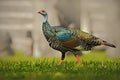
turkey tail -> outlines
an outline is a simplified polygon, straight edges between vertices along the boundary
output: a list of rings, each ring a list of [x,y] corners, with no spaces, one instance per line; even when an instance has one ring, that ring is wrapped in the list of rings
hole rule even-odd
[[[115,48],[116,48],[116,46],[110,43],[106,42],[105,41],[104,45],[109,46]]]

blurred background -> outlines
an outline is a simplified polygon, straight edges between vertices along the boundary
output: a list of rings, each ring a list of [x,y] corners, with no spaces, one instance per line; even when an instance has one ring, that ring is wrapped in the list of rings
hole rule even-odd
[[[42,32],[42,27],[43,17],[37,13],[39,10],[44,9],[48,12],[49,18],[49,23],[52,25],[57,25],[72,26],[80,28],[82,30],[99,37],[102,39],[106,40],[111,43],[115,44],[117,47],[116,49],[110,48],[103,46],[96,48],[98,50],[106,50],[107,54],[111,56],[120,56],[120,29],[120,0],[0,0],[0,56],[12,55],[13,54],[17,51],[18,52],[23,52],[25,55],[30,56],[40,57],[41,56],[57,56],[61,53],[57,51],[50,48]]]

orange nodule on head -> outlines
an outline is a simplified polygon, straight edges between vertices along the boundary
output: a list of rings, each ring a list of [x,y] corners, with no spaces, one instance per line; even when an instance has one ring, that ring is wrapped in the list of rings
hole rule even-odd
[[[45,14],[47,12],[45,10],[41,10],[37,13],[41,14]]]

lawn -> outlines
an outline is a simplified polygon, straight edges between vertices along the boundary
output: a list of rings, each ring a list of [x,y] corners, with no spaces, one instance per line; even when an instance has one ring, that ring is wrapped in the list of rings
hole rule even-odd
[[[69,56],[71,55],[66,56],[66,58],[63,64],[62,65],[58,65],[59,58],[51,57],[47,57],[39,58],[29,57],[18,55],[1,58],[0,59],[0,80],[120,80],[120,58],[116,58],[108,57],[105,53],[104,51],[93,51],[88,54],[83,54],[85,55],[80,56],[81,62],[81,64],[77,64],[76,60],[75,60],[74,56]]]

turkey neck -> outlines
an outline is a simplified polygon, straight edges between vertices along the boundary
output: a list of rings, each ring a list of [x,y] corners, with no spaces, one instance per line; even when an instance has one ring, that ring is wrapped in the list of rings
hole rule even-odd
[[[48,19],[48,15],[47,12],[44,16],[43,27],[44,32],[46,30],[51,30],[52,26],[49,24]]]
[[[48,19],[48,15],[47,13],[44,17],[44,19],[43,23],[46,23]]]
[[[53,27],[49,24],[48,20],[48,16],[47,13],[44,17],[44,21],[42,27],[43,32],[47,40],[49,39],[49,37],[54,35],[54,33],[52,29]]]

